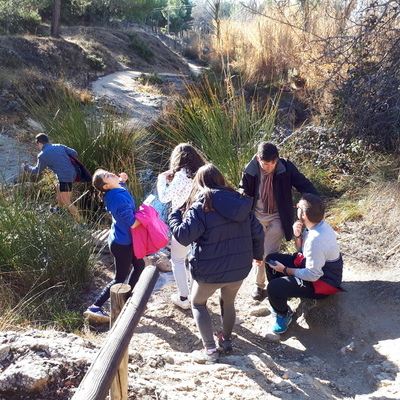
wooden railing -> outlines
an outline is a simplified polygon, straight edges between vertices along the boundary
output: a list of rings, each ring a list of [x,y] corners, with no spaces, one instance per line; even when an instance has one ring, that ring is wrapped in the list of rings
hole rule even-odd
[[[159,272],[156,266],[149,265],[143,271],[137,284],[136,284],[131,296],[126,303],[110,331],[107,338],[71,400],[104,400],[108,393],[123,359],[126,355],[130,341],[133,335],[135,329],[144,311],[149,298],[153,290],[159,276]],[[114,393],[121,392],[119,393],[127,392],[127,388],[121,388],[121,390],[113,390]],[[112,400],[123,399],[118,393]]]

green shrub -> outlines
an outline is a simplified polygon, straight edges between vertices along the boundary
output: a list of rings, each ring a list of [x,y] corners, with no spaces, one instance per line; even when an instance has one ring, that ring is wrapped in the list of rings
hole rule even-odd
[[[129,35],[130,41],[130,47],[142,58],[149,63],[152,63],[154,60],[154,54],[147,44],[142,40],[141,40],[139,36],[135,34],[131,34]]]
[[[173,146],[181,142],[190,142],[202,151],[210,162],[213,162],[233,185],[238,185],[244,167],[254,155],[258,142],[269,138],[274,126],[276,107],[271,103],[267,103],[264,108],[260,108],[254,100],[247,104],[244,89],[237,90],[233,84],[231,77],[227,77],[224,83],[212,83],[206,77],[200,85],[193,85],[187,84],[188,98],[177,102],[176,106],[157,124],[156,128],[165,142]]]
[[[89,54],[87,57],[87,59],[91,68],[95,70],[100,71],[104,70],[106,66],[102,58],[97,56],[93,54]]]
[[[55,312],[50,306],[56,297],[63,300],[66,311],[75,295],[76,290],[80,289],[88,280],[95,261],[94,252],[95,247],[90,232],[77,226],[72,217],[67,213],[63,215],[51,214],[48,210],[45,200],[35,196],[36,187],[22,185],[23,189],[2,187],[0,191],[0,218],[2,222],[2,228],[0,232],[0,274],[1,300],[0,305],[5,315],[5,320],[12,321],[19,320],[42,321],[38,323],[55,322],[51,314]]]
[[[11,197],[0,199],[0,212],[2,223],[2,229],[0,233],[0,241],[2,245],[2,250],[0,254],[0,273],[8,273],[15,277],[21,277],[20,287],[23,292],[34,282],[41,283],[45,282],[49,287],[61,283],[71,288],[85,281],[89,270],[93,248],[93,244],[87,232],[70,228],[74,223],[68,214],[64,216],[52,214],[32,202],[25,203],[25,198],[19,198],[19,193],[13,193]]]
[[[152,74],[148,74],[142,73],[138,79],[139,82],[144,85],[150,84],[153,85],[159,85],[163,83],[163,82],[162,78],[159,77],[158,72],[153,72]]]
[[[11,10],[5,6],[0,5],[0,35],[15,34],[31,33],[35,33],[41,23],[41,19],[37,11],[20,9]]]
[[[92,173],[99,168],[104,168],[116,173],[125,171],[130,178],[129,188],[138,202],[143,198],[143,188],[140,179],[141,171],[147,168],[149,155],[146,149],[150,141],[142,128],[135,129],[127,124],[126,115],[107,105],[100,108],[95,104],[91,103],[83,105],[79,97],[62,87],[55,87],[43,93],[32,93],[25,95],[26,104],[33,116],[45,129],[52,140],[66,145],[77,150],[79,158]]]

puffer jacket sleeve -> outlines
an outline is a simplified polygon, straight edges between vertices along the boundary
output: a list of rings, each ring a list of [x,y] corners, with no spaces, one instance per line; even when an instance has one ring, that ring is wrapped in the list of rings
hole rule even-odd
[[[195,241],[204,233],[206,226],[205,227],[204,213],[196,209],[191,208],[188,212],[184,220],[182,220],[182,215],[181,210],[177,209],[172,211],[169,216],[168,221],[171,232],[177,241],[182,245],[187,246]]]
[[[258,220],[255,216],[253,212],[252,212],[250,216],[251,230],[252,235],[253,251],[253,258],[260,261],[263,260],[264,248],[264,231],[262,226]]]

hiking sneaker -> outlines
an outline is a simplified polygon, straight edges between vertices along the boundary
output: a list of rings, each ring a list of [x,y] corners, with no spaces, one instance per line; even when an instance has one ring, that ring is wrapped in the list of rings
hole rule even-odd
[[[194,351],[192,353],[192,357],[193,361],[194,361],[201,364],[208,364],[215,363],[217,362],[219,357],[219,353],[217,349],[209,350],[208,350],[204,348],[203,349]]]
[[[55,206],[50,208],[50,213],[58,215],[64,215],[64,214],[66,210],[62,207]]]
[[[267,290],[263,289],[259,287],[257,287],[252,291],[251,295],[254,300],[262,302],[265,298],[267,298]]]
[[[223,352],[227,354],[232,352],[233,351],[232,344],[232,339],[226,339],[224,338],[222,333],[221,332],[218,336],[218,343],[220,347],[221,347]]]
[[[281,334],[285,332],[288,328],[288,327],[292,320],[293,313],[290,308],[287,312],[288,313],[282,314],[276,313],[276,320],[274,325],[272,329],[273,333],[277,334]]]
[[[171,300],[173,304],[181,308],[186,310],[191,308],[190,302],[187,298],[183,300],[182,300],[180,295],[176,293],[171,295]]]
[[[106,323],[110,321],[110,317],[99,307],[89,307],[83,314],[85,317],[89,319],[97,322]]]

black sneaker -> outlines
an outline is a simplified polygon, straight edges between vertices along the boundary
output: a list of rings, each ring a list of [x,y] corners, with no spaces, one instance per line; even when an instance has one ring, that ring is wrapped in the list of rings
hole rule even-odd
[[[267,290],[265,289],[259,288],[261,287],[256,287],[251,294],[251,295],[254,300],[262,302],[263,300],[267,298]]]
[[[58,215],[64,215],[66,211],[64,207],[61,207],[55,206],[50,208],[50,213]]]
[[[226,339],[224,338],[222,333],[221,332],[218,336],[218,343],[223,352],[227,354],[233,352],[232,341],[231,339]]]

